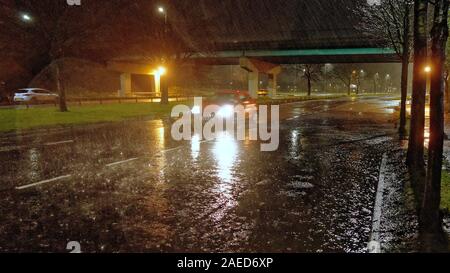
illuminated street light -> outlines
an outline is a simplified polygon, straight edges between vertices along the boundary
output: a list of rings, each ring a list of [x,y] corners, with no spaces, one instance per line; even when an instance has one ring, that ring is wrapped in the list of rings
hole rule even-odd
[[[430,66],[426,66],[424,69],[424,70],[426,73],[430,73],[432,70]]]
[[[32,21],[32,17],[28,14],[27,13],[23,13],[21,16],[21,19],[24,21],[28,22]]]
[[[164,75],[166,72],[166,68],[165,68],[161,66],[159,66],[157,71],[159,75]]]
[[[165,8],[161,6],[160,5],[157,9],[159,13],[164,15],[165,33],[166,31],[167,33],[167,28],[168,14]]]

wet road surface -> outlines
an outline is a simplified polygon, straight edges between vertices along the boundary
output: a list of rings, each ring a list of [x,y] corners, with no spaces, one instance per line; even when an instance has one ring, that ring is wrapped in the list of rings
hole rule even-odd
[[[225,135],[213,141],[202,141],[194,136],[193,141],[175,142],[170,135],[170,122],[163,120],[145,120],[48,130],[36,130],[25,133],[9,133],[0,135],[1,180],[0,187],[0,252],[67,252],[66,246],[69,241],[79,241],[83,252],[365,252],[371,230],[371,222],[379,169],[383,153],[397,147],[392,108],[397,102],[375,98],[354,100],[346,99],[304,102],[280,106],[280,146],[277,152],[261,152],[258,141],[238,141]]]

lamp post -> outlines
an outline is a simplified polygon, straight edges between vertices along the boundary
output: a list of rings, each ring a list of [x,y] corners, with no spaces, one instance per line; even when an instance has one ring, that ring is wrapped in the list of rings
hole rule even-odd
[[[159,5],[158,10],[159,13],[164,15],[164,22],[165,28],[165,32],[167,32],[167,23],[168,17],[167,12],[165,8],[161,6],[160,7]]]
[[[389,74],[387,74],[385,78],[385,92],[389,93],[391,90],[391,75]]]
[[[169,54],[169,52],[167,52],[168,44],[168,13],[166,9],[162,6],[158,6],[157,10],[160,14],[164,15],[164,31],[162,48],[163,50],[163,54],[161,62],[163,64],[168,65],[167,61]],[[161,103],[163,104],[167,104],[169,100],[168,95],[168,75],[161,80],[160,78],[161,86]],[[164,67],[163,71],[160,67],[158,73],[159,77],[164,74],[165,74],[166,70]]]
[[[357,88],[360,88],[363,93],[364,91],[364,89],[362,87],[365,76],[365,71],[362,69],[361,68],[358,78],[358,83],[359,87]]]
[[[325,89],[324,90],[326,94],[328,91],[328,73],[332,71],[333,67],[333,65],[329,63],[328,63],[324,65],[324,71],[325,85]]]

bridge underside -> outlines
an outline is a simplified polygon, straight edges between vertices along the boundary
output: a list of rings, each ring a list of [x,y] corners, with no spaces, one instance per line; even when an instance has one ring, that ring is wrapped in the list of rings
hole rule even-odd
[[[191,55],[184,61],[196,64],[209,65],[239,65],[248,72],[248,90],[252,97],[256,98],[258,92],[259,74],[267,74],[269,78],[269,92],[270,96],[276,96],[277,92],[277,77],[281,70],[281,64],[310,64],[333,63],[386,63],[401,62],[397,55],[393,50],[380,48],[342,48],[340,49],[313,49],[291,50],[248,50],[222,51],[210,53],[196,53]],[[137,74],[148,74],[152,69],[150,65],[140,62],[139,59],[124,61],[112,61],[107,63],[109,69],[121,72],[121,90],[120,94],[124,95],[131,92],[131,82],[130,73]],[[159,93],[159,75],[155,75],[155,88]]]
[[[397,63],[401,61],[393,50],[380,48],[349,48],[347,49],[321,49],[287,50],[260,50],[238,51],[224,51],[205,54],[195,54],[191,57],[191,61],[198,64],[221,65],[238,65],[240,58],[244,57],[257,59],[263,61],[276,64],[310,64],[333,63]]]

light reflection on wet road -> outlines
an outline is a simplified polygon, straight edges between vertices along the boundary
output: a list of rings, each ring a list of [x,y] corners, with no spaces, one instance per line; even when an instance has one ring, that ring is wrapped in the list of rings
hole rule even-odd
[[[64,252],[68,241],[79,241],[85,252],[201,252],[205,251],[296,252],[364,251],[368,239],[379,165],[383,153],[397,145],[391,136],[395,134],[394,125],[388,121],[393,117],[390,101],[379,99],[316,101],[281,106],[280,147],[277,152],[260,152],[260,142],[238,141],[225,133],[214,141],[204,142],[197,136],[189,142],[175,142],[170,138],[170,123],[164,120],[144,121],[131,121],[51,131],[43,130],[24,135],[11,133],[2,135],[0,200],[0,252],[23,251]],[[71,174],[70,178],[21,190],[13,188]]]

